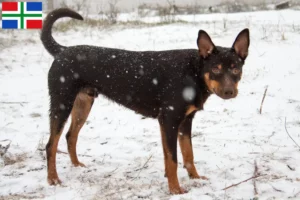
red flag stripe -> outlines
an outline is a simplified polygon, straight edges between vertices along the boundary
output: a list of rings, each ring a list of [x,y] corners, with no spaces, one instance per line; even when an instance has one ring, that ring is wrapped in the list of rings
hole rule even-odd
[[[2,11],[18,11],[18,2],[2,2]]]
[[[27,24],[27,29],[41,29],[42,27],[42,20],[26,20]]]

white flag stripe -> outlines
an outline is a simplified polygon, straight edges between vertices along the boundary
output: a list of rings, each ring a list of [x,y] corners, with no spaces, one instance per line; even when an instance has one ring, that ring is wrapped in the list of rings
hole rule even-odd
[[[24,17],[24,20],[42,20],[42,17]]]
[[[17,17],[2,17],[3,20],[19,20],[21,18]]]

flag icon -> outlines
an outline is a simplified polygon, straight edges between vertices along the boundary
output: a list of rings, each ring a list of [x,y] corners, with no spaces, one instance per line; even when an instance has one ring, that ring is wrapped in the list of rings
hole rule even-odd
[[[2,29],[41,29],[42,27],[42,2],[2,2]]]

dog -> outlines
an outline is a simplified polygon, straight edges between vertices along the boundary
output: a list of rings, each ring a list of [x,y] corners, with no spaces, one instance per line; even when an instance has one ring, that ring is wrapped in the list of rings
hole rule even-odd
[[[230,99],[236,97],[238,93],[237,87],[242,75],[242,68],[247,57],[250,43],[249,30],[245,29],[238,34],[231,48],[215,46],[210,37],[205,31],[201,30],[198,33],[197,43],[198,49],[184,49],[160,51],[132,51],[110,48],[82,45],[66,47],[57,43],[52,36],[52,27],[57,18],[68,17],[83,21],[83,17],[74,11],[66,8],[60,8],[49,13],[45,19],[41,35],[41,40],[45,48],[54,58],[53,62],[48,74],[48,85],[50,100],[50,137],[46,147],[47,159],[48,181],[51,186],[61,183],[56,170],[56,155],[58,143],[66,121],[71,114],[72,118],[70,127],[66,135],[68,150],[72,164],[76,166],[85,166],[77,159],[76,146],[78,135],[88,116],[96,97],[101,94],[109,99],[146,117],[156,118],[159,122],[164,156],[165,174],[168,180],[170,194],[181,194],[186,192],[179,184],[177,174],[177,139],[179,142],[185,167],[191,179],[207,179],[203,176],[199,176],[194,164],[191,135],[193,117],[197,111],[202,110],[204,104],[210,95],[215,94],[223,99]]]

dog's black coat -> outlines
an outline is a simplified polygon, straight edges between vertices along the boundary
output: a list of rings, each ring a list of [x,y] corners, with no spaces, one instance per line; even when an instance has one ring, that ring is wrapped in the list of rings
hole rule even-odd
[[[197,50],[180,50],[153,52],[137,52],[106,48],[86,46],[76,46],[67,48],[57,56],[49,72],[49,83],[50,95],[53,93],[65,93],[69,94],[71,89],[74,88],[74,96],[79,88],[89,86],[97,89],[97,92],[104,95],[118,103],[138,112],[148,117],[157,117],[161,109],[175,108],[171,112],[178,112],[181,108],[185,109],[188,104],[192,103],[196,105],[200,104],[203,100],[203,96],[207,97],[208,91],[201,77],[201,64]],[[184,99],[183,92],[186,87],[194,87],[196,96],[197,97],[188,102]]]

